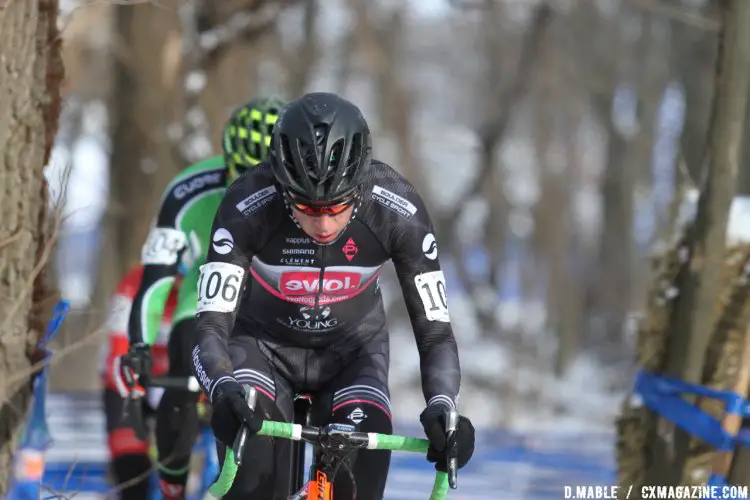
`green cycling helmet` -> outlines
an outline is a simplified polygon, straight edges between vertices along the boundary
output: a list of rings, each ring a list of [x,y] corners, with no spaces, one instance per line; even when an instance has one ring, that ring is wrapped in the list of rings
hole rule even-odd
[[[273,126],[278,119],[281,109],[286,106],[287,102],[280,98],[273,96],[255,98],[235,110],[232,114],[224,127],[222,145],[225,162],[228,172],[228,182],[232,182],[249,168],[269,158]]]

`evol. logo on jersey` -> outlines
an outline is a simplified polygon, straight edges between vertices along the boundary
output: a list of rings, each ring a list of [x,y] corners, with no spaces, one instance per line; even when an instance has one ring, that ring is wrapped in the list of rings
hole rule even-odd
[[[306,305],[329,305],[345,301],[353,298],[365,290],[377,280],[381,266],[364,267],[360,266],[333,266],[322,268],[317,267],[282,265],[271,265],[264,262],[256,255],[252,261],[250,272],[254,279],[269,293],[278,298],[291,303]]]
[[[279,285],[279,290],[288,301],[305,304],[313,301],[318,294],[318,304],[322,305],[335,303],[344,301],[356,295],[362,283],[362,275],[356,272],[342,271],[324,271],[322,278],[320,272],[304,271],[288,271],[281,274]]]

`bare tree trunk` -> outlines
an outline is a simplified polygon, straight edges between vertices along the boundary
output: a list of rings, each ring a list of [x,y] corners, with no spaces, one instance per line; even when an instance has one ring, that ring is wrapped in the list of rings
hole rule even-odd
[[[634,168],[628,164],[628,148],[632,142],[615,127],[612,119],[605,115],[605,127],[608,137],[607,162],[602,185],[602,198],[604,202],[603,217],[598,260],[597,312],[603,319],[603,331],[597,333],[598,339],[619,337],[629,306],[632,248],[633,183],[635,175]],[[611,115],[612,101],[606,98],[604,111]]]
[[[238,40],[236,44],[229,48],[221,61],[216,62],[207,73],[207,86],[200,98],[200,103],[205,111],[210,131],[211,142],[214,151],[218,154],[221,150],[221,139],[225,123],[234,109],[255,96],[258,80],[258,64],[260,60],[262,45],[266,40],[254,42],[245,42]],[[248,74],[246,78],[237,79],[237,67],[244,67]]]
[[[742,152],[741,161],[739,166],[738,179],[737,194],[748,196],[750,196],[750,127],[747,125],[750,124],[750,108],[749,108],[745,118],[745,134],[742,146]]]
[[[557,335],[558,343],[554,363],[554,374],[561,377],[575,356],[582,336],[579,317],[573,310],[578,306],[581,298],[577,293],[582,287],[579,279],[570,280],[566,271],[569,267],[569,236],[573,219],[571,212],[571,187],[578,184],[575,167],[579,164],[575,149],[575,132],[579,127],[580,117],[584,114],[581,95],[582,88],[568,76],[566,69],[571,56],[564,42],[571,30],[569,26],[570,20],[561,21],[550,30],[547,50],[542,54],[537,85],[533,96],[535,143],[539,158],[541,195],[533,208],[534,230],[531,243],[534,257],[547,277],[545,299],[547,314],[545,327]]]
[[[713,71],[716,61],[717,36],[714,31],[701,30],[680,21],[674,21],[671,27],[675,57],[674,68],[685,93],[686,109],[685,121],[680,142],[681,153],[684,158],[692,180],[696,183],[700,182],[702,173],[705,169],[704,161],[706,154],[707,135],[709,123],[710,103],[709,97],[714,89]],[[719,2],[707,2],[710,17],[717,16]]]
[[[44,284],[44,269],[54,242],[48,208],[47,186],[43,173],[57,128],[60,106],[59,91],[63,73],[57,24],[58,0],[27,0],[0,3],[0,98],[0,162],[0,202],[3,215],[0,219],[0,289],[3,299],[0,303],[0,455],[0,498],[7,493],[13,453],[17,445],[29,406],[31,394],[30,370],[33,347],[43,333],[44,326],[41,307],[48,294]]]
[[[689,383],[701,383],[706,351],[714,325],[716,299],[720,284],[725,247],[725,236],[729,209],[734,193],[748,96],[747,91],[750,80],[750,32],[746,28],[750,23],[750,3],[744,0],[731,0],[723,3],[723,26],[719,44],[711,125],[709,129],[709,159],[706,181],[702,187],[695,224],[689,237],[690,255],[689,265],[679,279],[680,295],[677,300],[672,321],[666,373]],[[680,430],[675,430],[673,448],[667,443],[668,437],[661,436],[656,445],[652,461],[654,465],[648,482],[652,484],[692,484],[691,475],[684,468],[690,437]]]
[[[62,36],[65,40],[63,46],[63,57],[66,68],[66,77],[62,91],[66,97],[65,109],[70,105],[71,97],[75,98],[82,104],[95,100],[105,100],[109,94],[112,76],[110,59],[112,55],[101,39],[107,40],[111,32],[112,5],[108,2],[89,3],[85,8],[76,10],[66,22]],[[61,132],[67,128],[61,124]],[[72,133],[71,137],[77,137],[77,133]]]
[[[652,185],[654,166],[652,155],[656,138],[657,115],[670,77],[669,69],[663,64],[668,48],[654,36],[641,36],[641,46],[636,48],[639,53],[646,54],[642,59],[636,58],[635,64],[640,64],[637,77],[638,109],[638,130],[627,157],[628,167],[634,171],[630,176],[631,185],[629,189],[631,198],[636,188],[646,182]],[[620,301],[621,322],[626,322],[626,314],[633,310],[633,306],[640,306],[643,294],[647,285],[648,265],[646,259],[638,259],[632,247],[635,243],[632,218],[628,226],[630,250],[629,261],[623,265],[630,275],[626,277],[628,289],[622,290]],[[659,32],[664,26],[664,19],[644,20],[645,28],[650,33]],[[625,349],[624,338],[620,336],[614,345],[615,351],[619,354]],[[631,214],[635,213],[635,206],[631,203]]]
[[[568,181],[574,170],[572,166],[579,165],[583,156],[583,146],[577,145],[572,133],[565,138],[566,148],[566,164],[570,171],[561,173],[554,181],[554,185],[548,188],[552,199],[548,201],[550,212],[549,245],[546,249],[547,259],[550,263],[550,278],[547,298],[555,326],[558,333],[558,349],[555,361],[555,376],[562,377],[575,359],[581,345],[585,325],[584,314],[586,291],[586,282],[580,274],[571,270],[571,256],[579,256],[578,247],[571,243],[571,232],[574,228],[572,210],[573,197]],[[573,176],[572,181],[574,185],[578,185],[581,179]]]
[[[602,86],[593,92],[593,108],[599,121],[606,132],[607,143],[604,172],[601,187],[601,195],[603,202],[603,217],[599,238],[596,272],[596,282],[592,299],[592,312],[601,320],[600,327],[590,332],[600,345],[604,339],[618,338],[627,313],[630,284],[630,265],[632,254],[632,236],[633,188],[636,170],[628,161],[628,152],[632,145],[636,130],[635,123],[624,122],[615,112],[615,100],[619,92],[624,92],[623,84],[631,84],[631,91],[639,91],[633,85],[635,80],[632,69],[635,48],[627,43],[622,32],[623,17],[627,16],[635,20],[633,14],[623,8],[618,16],[602,27],[612,56],[603,66],[599,75]],[[648,24],[639,19],[646,34],[641,35],[641,40],[648,40]]]
[[[112,113],[112,147],[110,177],[110,206],[109,215],[112,231],[108,241],[112,242],[110,257],[104,265],[111,265],[117,276],[121,276],[138,258],[158,198],[167,180],[176,173],[178,167],[173,164],[167,136],[167,130],[173,116],[171,95],[174,90],[163,80],[165,45],[168,37],[179,29],[175,1],[169,9],[149,3],[115,6],[116,53],[111,107]]]
[[[294,46],[293,53],[284,58],[288,61],[285,65],[288,70],[288,81],[287,86],[289,98],[295,99],[304,93],[310,81],[313,68],[319,56],[317,18],[320,9],[319,0],[307,0],[304,8],[303,37],[300,43]]]
[[[364,0],[350,0],[350,7],[356,20],[352,35],[359,52],[365,55],[368,66],[374,74],[377,107],[382,128],[393,131],[389,135],[394,138],[399,159],[398,170],[417,186],[428,207],[432,205],[429,187],[425,178],[425,173],[414,147],[414,139],[412,119],[412,102],[410,90],[402,79],[405,20],[406,13],[403,7],[395,8],[386,14],[377,12],[378,5]],[[342,69],[342,79],[349,70],[351,51],[345,51]],[[380,22],[377,17],[385,17]],[[439,227],[437,231],[438,237],[440,233]]]
[[[341,94],[345,93],[350,80],[353,67],[353,59],[357,37],[357,27],[354,23],[351,28],[347,31],[337,49],[337,58],[339,62],[335,70],[336,78],[335,91]]]
[[[477,133],[480,148],[477,164],[478,174],[461,198],[467,200],[485,193],[484,187],[496,187],[490,207],[492,211],[485,228],[485,234],[493,233],[490,243],[496,251],[491,260],[493,275],[488,277],[488,285],[496,282],[497,265],[503,254],[497,250],[504,245],[505,223],[508,207],[500,183],[495,181],[496,158],[501,145],[507,137],[516,106],[524,100],[530,90],[545,39],[555,14],[548,4],[542,3],[535,7],[529,26],[521,39],[517,65],[511,73],[513,77],[507,85],[493,85],[489,94],[481,100],[479,106],[487,114]],[[484,81],[491,82],[502,81],[504,68],[499,64],[502,52],[503,42],[496,33],[484,32],[487,75]],[[460,238],[457,234],[457,223],[463,211],[456,210],[434,222],[438,233],[448,235],[450,250],[454,255],[461,255]],[[463,286],[472,293],[476,291],[459,259],[457,260],[458,274]],[[495,4],[486,15],[500,19],[499,6]],[[495,25],[488,19],[486,25],[487,31],[494,29]],[[492,318],[487,318],[494,325],[496,315],[492,313]],[[477,309],[477,314],[482,318],[482,312]]]
[[[167,181],[177,170],[172,162],[172,149],[166,133],[172,117],[174,79],[170,77],[169,68],[174,65],[167,41],[179,29],[176,0],[164,0],[160,4],[114,5],[107,11],[113,26],[112,33],[114,50],[109,105],[111,138],[109,207],[102,221],[102,240],[96,284],[91,304],[86,312],[69,316],[64,338],[59,339],[65,345],[82,341],[92,330],[99,330],[105,318],[109,297],[119,279],[138,258],[158,199]],[[99,338],[92,338],[69,356],[67,363],[77,366],[75,371],[65,370],[53,365],[52,387],[60,389],[94,390],[98,383]]]
[[[211,125],[225,120],[231,108],[242,103],[205,99],[218,108],[227,109],[209,114],[203,110],[201,99],[208,80],[215,84],[219,78],[227,52],[235,42],[251,43],[270,28],[288,3],[282,0],[219,3],[196,0],[185,2],[166,0],[159,4],[115,5],[116,57],[111,105],[113,140],[110,176],[110,207],[105,241],[110,245],[103,264],[111,267],[118,278],[136,261],[165,184],[180,170],[210,154],[211,136],[217,138],[220,132],[211,129]],[[189,143],[195,139],[206,139],[205,148],[194,150]],[[247,87],[235,85],[241,93]]]

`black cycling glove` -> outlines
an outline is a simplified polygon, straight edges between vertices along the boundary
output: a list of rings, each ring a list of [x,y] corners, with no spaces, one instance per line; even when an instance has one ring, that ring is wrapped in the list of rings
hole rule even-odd
[[[245,393],[241,385],[234,380],[226,380],[213,389],[211,425],[215,437],[224,444],[231,447],[242,426],[246,426],[250,435],[256,434],[262,428],[262,421],[248,405],[245,399]]]
[[[446,407],[442,405],[428,405],[419,417],[430,444],[427,455],[427,460],[436,464],[436,469],[443,472],[447,472],[447,435],[445,417]],[[467,417],[460,415],[455,436],[457,465],[460,469],[467,464],[473,455],[475,443],[475,430],[471,422]]]
[[[118,392],[123,399],[130,397],[132,392],[135,392],[134,396],[139,397],[145,396],[149,378],[151,374],[152,366],[151,354],[149,345],[142,343],[134,343],[130,345],[128,353],[115,358],[111,367],[111,372],[112,379]]]

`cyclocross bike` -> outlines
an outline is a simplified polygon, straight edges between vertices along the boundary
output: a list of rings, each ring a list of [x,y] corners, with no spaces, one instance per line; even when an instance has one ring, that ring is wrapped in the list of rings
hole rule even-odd
[[[290,495],[288,500],[333,500],[332,481],[341,466],[348,468],[345,457],[356,449],[406,451],[426,453],[429,443],[426,439],[374,433],[354,432],[354,426],[342,424],[329,424],[324,427],[304,425],[296,421],[301,414],[295,411],[295,423],[264,421],[259,435],[293,440],[301,444],[305,442],[313,445],[317,462],[312,464],[308,481]],[[230,489],[242,460],[244,449],[248,437],[247,428],[242,428],[232,447],[227,449],[223,466],[219,477],[204,496],[204,500],[221,499]],[[458,421],[458,413],[454,410],[446,412],[448,450],[447,473],[437,471],[430,500],[446,500],[448,487],[455,489],[457,485],[457,451],[454,437]],[[245,385],[246,399],[250,408],[254,409],[257,396],[256,389]],[[296,467],[302,470],[304,466],[304,446],[298,446]]]

